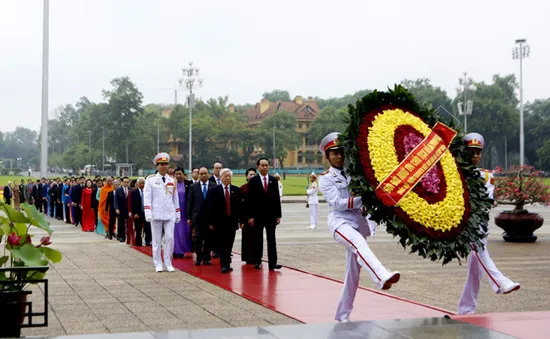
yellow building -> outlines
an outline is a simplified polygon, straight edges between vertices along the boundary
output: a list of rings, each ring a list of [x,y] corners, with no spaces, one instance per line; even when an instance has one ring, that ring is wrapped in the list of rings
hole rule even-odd
[[[257,128],[263,120],[273,115],[278,111],[283,111],[293,113],[297,119],[296,132],[301,136],[302,144],[295,150],[289,151],[284,163],[284,168],[293,167],[309,167],[312,165],[320,165],[323,160],[323,156],[319,149],[317,143],[307,140],[306,133],[309,129],[313,120],[318,116],[320,110],[316,102],[310,96],[305,101],[301,96],[297,96],[293,101],[283,101],[271,102],[265,98],[245,112],[248,119],[248,124],[250,128]],[[257,148],[252,156],[263,153],[263,149]],[[276,167],[281,167],[279,163]]]

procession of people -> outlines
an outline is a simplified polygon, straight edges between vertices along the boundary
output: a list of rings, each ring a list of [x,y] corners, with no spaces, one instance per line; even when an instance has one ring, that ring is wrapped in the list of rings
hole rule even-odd
[[[232,184],[233,172],[218,161],[213,164],[211,176],[207,166],[194,168],[192,178],[188,180],[184,169],[171,167],[169,154],[162,152],[154,157],[155,174],[132,181],[128,177],[116,178],[57,178],[9,184],[4,189],[4,198],[8,204],[12,199],[17,210],[24,201],[34,205],[38,210],[51,217],[82,228],[82,232],[95,232],[110,240],[114,239],[136,246],[152,246],[153,265],[156,272],[174,272],[173,259],[194,258],[194,264],[210,266],[213,258],[219,257],[220,271],[225,274],[232,272],[232,252],[237,231],[242,229],[241,260],[258,270],[262,268],[264,229],[266,234],[269,271],[283,268],[278,262],[276,239],[276,229],[282,218],[282,187],[279,174],[269,175],[270,160],[264,157],[257,159],[256,168],[250,168],[245,172],[246,183],[240,187]],[[322,194],[328,206],[328,228],[333,239],[346,248],[346,274],[340,299],[336,307],[335,320],[342,322],[349,321],[358,287],[361,268],[367,271],[376,287],[381,290],[388,290],[400,281],[401,273],[386,268],[369,247],[367,238],[374,235],[376,225],[364,212],[366,207],[360,196],[355,196],[349,189],[351,178],[345,170],[345,149],[338,139],[339,133],[333,131],[322,140],[320,147],[331,167],[317,176],[313,171],[308,179],[306,206],[309,210],[310,229],[316,230],[318,222],[318,192]],[[458,314],[475,314],[482,276],[486,275],[496,294],[507,294],[520,289],[520,285],[502,274],[492,260],[487,249],[487,232],[483,241],[484,248],[473,247],[468,259],[467,279],[458,306]],[[474,165],[477,169],[485,143],[483,137],[476,133],[469,133],[463,138]],[[485,182],[489,198],[493,199],[493,180],[491,171],[478,169]]]

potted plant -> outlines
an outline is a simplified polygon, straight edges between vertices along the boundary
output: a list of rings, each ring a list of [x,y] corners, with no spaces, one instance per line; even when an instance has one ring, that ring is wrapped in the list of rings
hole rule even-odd
[[[29,284],[33,284],[40,280],[44,279],[50,263],[61,262],[62,256],[60,252],[49,247],[51,243],[50,236],[53,231],[48,223],[35,207],[26,203],[21,205],[21,212],[0,201],[0,244],[3,248],[3,252],[0,252],[0,337],[19,337],[21,329],[27,312],[27,296],[33,292],[28,289]],[[48,234],[37,241],[33,239],[35,235],[30,232],[34,228],[40,228]],[[43,311],[47,313],[47,305]]]
[[[494,194],[496,203],[501,204],[506,204],[515,206],[513,210],[504,211],[495,217],[495,223],[506,232],[503,236],[505,241],[512,242],[535,242],[537,238],[534,234],[534,231],[542,226],[544,220],[538,213],[531,213],[524,208],[526,204],[535,204],[550,205],[550,186],[544,184],[540,171],[535,170],[532,166],[525,165],[518,167],[511,167],[508,171],[504,171],[500,168],[495,169],[495,174],[503,174],[503,177],[497,177]]]

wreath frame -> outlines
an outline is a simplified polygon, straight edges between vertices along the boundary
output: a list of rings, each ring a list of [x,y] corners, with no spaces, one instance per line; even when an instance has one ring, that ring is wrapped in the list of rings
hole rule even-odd
[[[360,127],[365,116],[375,110],[390,106],[398,107],[415,114],[431,127],[438,122],[443,122],[438,113],[432,108],[418,102],[413,95],[400,85],[395,85],[393,91],[390,87],[386,93],[375,90],[362,98],[357,100],[355,105],[348,105],[347,129],[338,138],[345,147],[347,163],[347,170],[352,179],[349,187],[356,196],[361,196],[365,207],[364,215],[369,214],[371,219],[380,225],[385,225],[387,232],[399,238],[399,243],[405,248],[410,247],[410,253],[418,253],[421,257],[436,261],[443,260],[442,266],[456,259],[460,263],[462,258],[466,258],[473,248],[484,249],[483,241],[489,220],[489,211],[494,201],[488,197],[484,182],[475,166],[471,162],[471,157],[462,141],[463,133],[452,119],[448,126],[458,131],[457,135],[448,147],[467,186],[470,205],[470,217],[461,232],[451,239],[439,239],[417,234],[410,228],[396,214],[393,207],[385,206],[376,196],[374,187],[368,183],[361,160],[357,139],[360,133]]]

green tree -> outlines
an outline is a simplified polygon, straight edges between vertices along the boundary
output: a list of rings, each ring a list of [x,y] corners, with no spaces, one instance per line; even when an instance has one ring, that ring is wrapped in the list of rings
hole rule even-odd
[[[346,119],[347,115],[347,111],[343,108],[338,109],[334,107],[330,106],[323,109],[313,121],[307,133],[308,140],[310,140],[310,144],[319,144],[326,135],[332,132],[344,132],[347,126]]]
[[[351,104],[355,104],[357,100],[372,92],[372,90],[364,89],[358,91],[353,94],[349,95],[345,95],[344,97],[338,98],[331,98],[325,99],[317,97],[314,98],[318,105],[321,110],[328,107],[332,107],[338,109],[342,108],[347,109],[347,106]]]
[[[545,141],[543,145],[536,152],[538,157],[538,161],[537,163],[540,169],[545,170],[550,170],[550,139]]]
[[[259,146],[264,150],[264,154],[269,158],[273,158],[273,134],[275,134],[275,156],[281,165],[281,168],[288,154],[288,151],[294,150],[301,144],[301,134],[296,133],[296,116],[292,113],[282,111],[278,111],[273,115],[263,120],[258,129],[257,140]]]
[[[139,136],[136,132],[134,125],[140,118],[142,111],[142,104],[143,96],[132,81],[127,77],[116,78],[111,81],[112,89],[102,91],[104,99],[107,100],[109,113],[108,117],[109,127],[112,132],[109,136],[110,153],[116,157],[117,161],[125,160],[140,151],[134,146]]]
[[[39,150],[37,141],[38,135],[36,131],[23,127],[17,126],[13,132],[6,132],[4,136],[4,144],[3,157],[6,158],[15,159],[19,157],[26,159],[31,158],[39,153]]]
[[[535,100],[531,103],[527,103],[525,107],[524,132],[525,134],[525,157],[527,158],[527,162],[531,164],[537,164],[538,166],[542,166],[541,160],[539,156],[539,150],[545,143],[548,139],[548,132],[550,129],[550,98],[548,99],[539,99]]]
[[[290,95],[288,91],[286,90],[281,90],[275,89],[270,92],[266,92],[262,94],[262,98],[264,98],[268,100],[273,102],[276,101],[291,101]]]
[[[508,96],[514,93],[514,89],[516,85],[514,76],[501,77],[495,74],[492,85],[484,82],[476,83],[477,89],[474,99],[472,116],[468,116],[468,132],[477,132],[483,135],[485,140],[485,145],[484,156],[482,162],[482,166],[489,168],[493,168],[498,164],[502,165],[504,162],[504,136],[510,136],[508,139],[508,148],[517,147],[517,143],[513,144],[516,138],[512,138],[519,129],[519,117],[514,102],[514,98]],[[456,107],[457,102],[463,98],[460,96],[454,99],[453,107]],[[463,121],[463,117],[459,118]]]
[[[418,101],[428,104],[431,108],[436,109],[441,106],[448,110],[451,110],[451,100],[445,91],[439,87],[435,87],[431,84],[430,79],[426,78],[421,78],[414,80],[404,79],[401,83],[402,86],[409,90],[409,92],[415,96]]]

